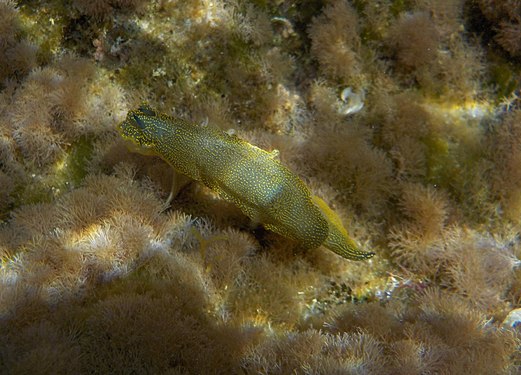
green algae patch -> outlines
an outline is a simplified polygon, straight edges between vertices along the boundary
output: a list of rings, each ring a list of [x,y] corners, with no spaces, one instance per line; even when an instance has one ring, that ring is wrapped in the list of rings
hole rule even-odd
[[[519,72],[515,72],[513,66],[509,63],[499,63],[494,65],[490,67],[491,81],[492,85],[496,88],[497,95],[497,99],[500,100],[513,94],[515,90],[519,87],[521,83],[519,79]]]
[[[49,63],[60,50],[63,39],[63,31],[68,19],[62,15],[67,14],[64,6],[61,5],[61,2],[52,2],[40,7],[36,7],[25,4],[20,7],[20,19],[24,38],[28,38],[31,42],[39,46],[38,55],[38,59],[41,64]]]
[[[445,181],[447,181],[449,175],[453,173],[453,168],[448,166],[452,166],[452,161],[449,152],[449,143],[445,140],[439,137],[432,137],[434,138],[429,138],[424,141],[428,149],[427,160],[427,180],[434,185],[444,185]]]
[[[79,186],[87,174],[87,165],[92,156],[94,138],[84,136],[70,146],[66,153],[51,167],[50,171],[42,173],[35,173],[29,174],[30,180],[19,182],[13,193],[14,199],[14,203],[12,209],[23,205],[50,202],[64,193],[73,189]],[[36,172],[38,167],[33,167]]]
[[[62,184],[72,189],[80,185],[87,174],[87,163],[91,160],[94,147],[93,145],[95,138],[85,136],[80,138],[77,142],[73,143],[63,162],[63,166],[57,175]]]
[[[402,13],[407,12],[413,9],[412,2],[408,0],[396,0],[392,2],[390,6],[390,11],[392,15],[396,18],[400,16]]]

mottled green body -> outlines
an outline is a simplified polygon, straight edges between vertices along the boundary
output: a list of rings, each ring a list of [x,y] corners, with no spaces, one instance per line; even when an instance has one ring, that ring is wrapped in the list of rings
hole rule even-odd
[[[169,163],[175,170],[201,182],[238,206],[244,213],[255,221],[263,224],[266,228],[282,235],[299,241],[308,248],[315,248],[323,244],[340,255],[352,259],[364,259],[373,255],[356,249],[352,240],[348,250],[340,251],[328,245],[328,241],[339,242],[336,220],[329,220],[329,213],[312,199],[309,189],[297,176],[284,166],[271,154],[236,137],[209,126],[196,125],[183,120],[160,114],[146,106],[142,106],[137,110],[128,112],[126,121],[120,125],[119,130],[124,138],[133,142],[141,153],[159,156]]]

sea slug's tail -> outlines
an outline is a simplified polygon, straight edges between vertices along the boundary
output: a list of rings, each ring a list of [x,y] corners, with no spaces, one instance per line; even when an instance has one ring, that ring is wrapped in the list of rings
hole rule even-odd
[[[315,204],[320,210],[327,221],[329,225],[329,233],[322,245],[339,255],[350,260],[366,260],[374,256],[375,252],[367,252],[360,250],[352,238],[348,234],[337,214],[320,198],[316,196],[312,196],[312,199]]]

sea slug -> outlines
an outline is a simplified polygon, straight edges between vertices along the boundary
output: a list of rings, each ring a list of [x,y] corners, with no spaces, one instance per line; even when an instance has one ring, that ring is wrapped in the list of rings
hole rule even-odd
[[[364,260],[372,257],[374,253],[361,251],[347,233],[339,218],[322,199],[311,195],[310,190],[299,177],[283,165],[276,157],[276,152],[268,152],[211,126],[198,125],[160,113],[145,104],[136,109],[128,112],[126,120],[120,124],[118,130],[124,139],[131,142],[133,150],[143,154],[159,156],[167,162],[177,171],[195,180],[200,181],[226,199],[234,203],[249,217],[255,222],[262,224],[268,229],[281,235],[299,241],[305,248],[316,248],[322,245],[344,258],[355,260]]]

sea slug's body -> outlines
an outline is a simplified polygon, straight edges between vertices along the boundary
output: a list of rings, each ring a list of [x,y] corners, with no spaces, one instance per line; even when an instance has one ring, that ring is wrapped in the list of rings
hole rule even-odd
[[[142,153],[159,156],[169,163],[175,170],[193,179],[200,181],[223,197],[235,203],[244,213],[255,221],[261,223],[268,229],[287,237],[298,241],[308,248],[315,248],[323,245],[344,257],[357,260],[370,258],[373,254],[360,251],[349,237],[335,213],[319,197],[312,197],[308,188],[297,176],[279,162],[274,155],[235,137],[210,126],[195,125],[186,121],[161,114],[144,105],[128,113],[126,121],[119,126],[120,132],[124,138],[132,142]]]

